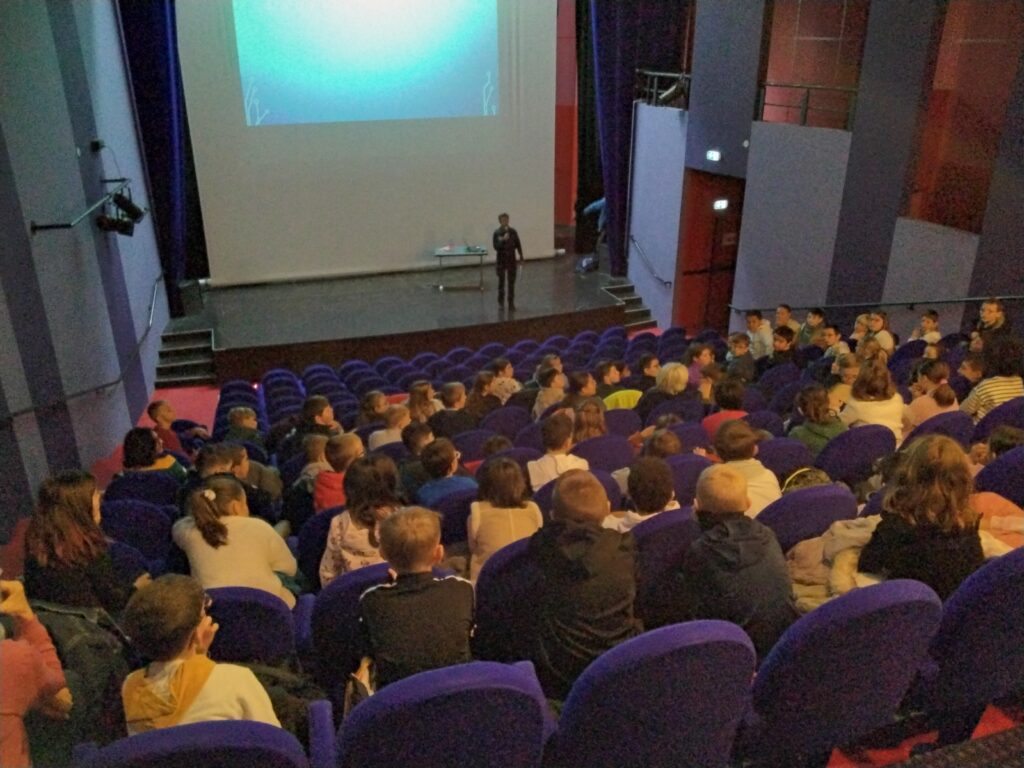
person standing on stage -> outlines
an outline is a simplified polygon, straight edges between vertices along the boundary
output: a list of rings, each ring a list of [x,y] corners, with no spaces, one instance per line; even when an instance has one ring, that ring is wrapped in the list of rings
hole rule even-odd
[[[515,310],[514,292],[517,269],[515,256],[518,251],[520,262],[524,261],[522,246],[517,231],[509,226],[509,214],[501,213],[498,218],[500,226],[493,234],[493,247],[496,252],[496,268],[498,279],[498,303],[501,307],[504,302],[506,275],[508,283],[508,309]]]

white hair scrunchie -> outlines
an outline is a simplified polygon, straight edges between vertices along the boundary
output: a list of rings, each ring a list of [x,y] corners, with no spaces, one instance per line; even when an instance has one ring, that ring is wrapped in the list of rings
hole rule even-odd
[[[202,491],[202,496],[211,502],[214,502],[216,499],[216,494],[212,489],[206,488]]]

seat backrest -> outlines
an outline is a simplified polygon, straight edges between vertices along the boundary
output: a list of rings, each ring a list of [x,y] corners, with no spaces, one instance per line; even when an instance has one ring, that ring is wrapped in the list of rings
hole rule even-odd
[[[539,422],[534,422],[529,424],[520,430],[515,437],[513,442],[516,447],[532,448],[539,451],[544,452],[544,448],[542,434],[542,424]]]
[[[1024,397],[1018,397],[1001,404],[985,415],[975,427],[971,440],[973,442],[985,442],[993,430],[999,425],[1006,424],[1019,428],[1024,429]]]
[[[744,389],[742,405],[742,410],[748,411],[748,413],[766,409],[767,407],[767,401],[765,397],[757,387],[752,386],[748,386]]]
[[[148,471],[136,472],[126,471],[114,477],[104,493],[104,498],[109,501],[131,499],[136,499],[160,506],[175,505],[177,494],[180,484],[178,480],[166,472],[160,471]]]
[[[778,477],[781,483],[795,470],[813,465],[814,457],[807,445],[801,441],[792,438],[777,437],[773,439],[764,441],[758,445],[757,459]]]
[[[104,499],[101,512],[101,527],[106,535],[117,541],[123,542],[135,548],[146,558],[151,560],[166,558],[171,542],[171,522],[167,515],[158,507],[142,501],[130,499],[110,501]]]
[[[571,689],[560,718],[558,731],[549,747],[550,765],[577,768],[622,765],[641,765],[647,768],[675,768],[679,766],[727,766],[735,734],[747,701],[749,682],[754,670],[755,653],[749,638],[737,625],[725,621],[707,620],[675,624],[651,631],[617,645],[588,666]]]
[[[344,511],[344,507],[335,507],[316,513],[305,522],[298,534],[298,550],[297,561],[299,569],[307,578],[311,584],[319,586],[319,567],[326,545],[327,538],[333,518]]]
[[[462,461],[478,461],[484,459],[484,446],[485,442],[497,433],[487,429],[474,429],[459,433],[453,438],[453,442],[456,448],[462,455]]]
[[[896,447],[895,436],[891,430],[881,425],[864,425],[847,430],[830,440],[815,460],[815,466],[825,471],[833,480],[843,482],[852,487],[871,476],[875,460],[894,452]]]
[[[541,512],[545,522],[550,521],[550,514],[552,505],[554,488],[557,482],[557,478],[546,483],[538,489],[534,491],[533,500],[538,506]]]
[[[913,580],[895,580],[851,591],[819,607],[790,626],[764,660],[752,687],[753,706],[760,722],[756,732],[749,733],[742,752],[776,760],[787,755],[821,753],[839,744],[847,743],[889,722],[926,656],[928,645],[935,633],[941,617],[941,601],[930,587]]]
[[[476,617],[477,625],[473,640],[474,658],[497,661],[514,661],[527,657],[525,644],[533,635],[536,600],[541,578],[540,570],[528,555],[529,539],[521,539],[500,549],[485,562],[477,581],[476,590]]]
[[[624,436],[608,434],[583,440],[572,448],[571,453],[587,460],[591,468],[611,472],[631,464],[635,456],[632,445]]]
[[[676,434],[679,438],[684,452],[692,452],[693,448],[700,447],[706,449],[711,449],[711,441],[701,423],[685,422],[671,425],[668,429]]]
[[[800,376],[800,369],[793,363],[785,363],[770,368],[762,374],[757,383],[761,392],[769,401],[776,391],[785,385],[798,380]]]
[[[1019,506],[1024,506],[1024,446],[1020,446],[1000,455],[997,459],[984,467],[975,478],[975,490],[995,492],[1012,501]]]
[[[783,420],[781,416],[773,410],[766,409],[747,413],[749,414],[743,418],[754,429],[764,430],[770,433],[777,438],[785,436],[785,429]]]
[[[647,628],[664,625],[680,619],[675,576],[689,547],[700,536],[700,527],[690,506],[657,514],[634,527],[632,531],[638,550],[636,612]]]
[[[946,601],[940,626],[931,646],[931,656],[938,666],[937,673],[928,685],[926,703],[941,709],[955,709],[983,704],[1019,688],[1024,682],[1024,598],[1024,548],[1019,548],[989,562],[966,579]]]
[[[479,489],[475,488],[459,490],[444,497],[433,505],[433,509],[442,515],[441,542],[446,545],[467,541],[467,524],[471,505],[477,498]]]
[[[545,701],[531,664],[525,663],[510,666],[491,662],[471,662],[466,664],[420,673],[391,684],[363,702],[351,712],[339,734],[339,768],[353,768],[371,765],[381,768],[396,768],[410,765],[410,756],[415,754],[415,764],[436,766],[500,766],[512,768],[526,768],[540,765],[545,740],[552,728]]]
[[[776,389],[769,402],[768,409],[773,411],[781,416],[785,417],[791,413],[794,409],[794,402],[797,395],[803,386],[802,381],[795,381],[786,384]]]
[[[608,429],[609,433],[625,437],[628,437],[642,429],[642,423],[640,417],[634,410],[624,408],[608,409],[605,414],[605,422]]]
[[[787,552],[800,541],[822,535],[835,521],[854,519],[857,515],[857,501],[855,495],[845,486],[838,483],[804,488],[790,492],[766,506],[757,517],[757,521],[768,527],[775,533],[783,552]]]
[[[710,466],[712,462],[705,457],[691,453],[683,453],[666,458],[666,460],[672,472],[676,501],[682,506],[692,505],[694,499],[698,477],[703,470]]]
[[[206,590],[212,601],[208,614],[220,625],[210,649],[210,657],[219,662],[253,662],[276,665],[292,660],[296,652],[295,635],[291,612],[286,603],[278,597],[263,590],[244,587],[226,587]]]
[[[541,451],[531,448],[513,447],[493,454],[491,458],[496,458],[500,457],[509,458],[517,462],[525,473],[527,472],[527,464],[532,461],[542,458],[543,454]]]
[[[119,740],[100,749],[88,744],[76,748],[73,763],[80,768],[178,768],[185,766],[259,766],[263,768],[305,768],[309,764],[302,746],[295,737],[282,728],[263,723],[241,720],[220,720],[158,729]]]
[[[506,405],[487,414],[481,421],[479,427],[484,430],[489,430],[495,433],[503,435],[511,440],[515,440],[520,431],[529,425],[532,421],[530,412],[524,408]]]
[[[904,441],[904,444],[924,435],[937,434],[948,436],[960,443],[965,449],[969,447],[971,439],[975,426],[971,418],[967,414],[957,411],[952,412],[940,413],[926,420],[913,429]]]
[[[654,425],[661,416],[672,414],[676,415],[685,422],[698,422],[705,416],[705,408],[701,399],[676,397],[659,404],[652,409],[648,415],[646,421],[647,426]]]

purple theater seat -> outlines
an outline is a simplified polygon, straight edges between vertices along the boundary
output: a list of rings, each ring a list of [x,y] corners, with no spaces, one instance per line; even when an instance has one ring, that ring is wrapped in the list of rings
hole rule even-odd
[[[489,429],[472,429],[460,433],[454,437],[452,441],[455,447],[462,455],[462,460],[466,462],[477,461],[484,459],[484,445],[486,441],[497,434]]]
[[[666,461],[671,469],[673,477],[673,485],[677,502],[684,507],[693,504],[696,488],[697,480],[701,472],[713,463],[704,456],[692,453],[683,453],[667,457]]]
[[[785,427],[782,417],[774,411],[768,409],[751,412],[743,418],[749,425],[755,429],[767,431],[777,438],[784,437],[785,433]]]
[[[380,421],[379,421],[357,427],[353,430],[360,439],[366,447],[369,441],[369,436],[374,432],[385,428],[384,422]]]
[[[852,428],[829,441],[816,459],[814,465],[827,473],[832,480],[843,482],[852,488],[872,475],[876,460],[893,453],[896,447],[895,437],[891,429],[878,425],[866,425]]]
[[[377,447],[372,453],[385,454],[394,461],[396,465],[410,457],[410,452],[402,442],[392,442]]]
[[[210,648],[209,656],[217,662],[251,662],[276,665],[292,661],[296,653],[295,633],[291,610],[282,599],[263,590],[243,587],[227,587],[206,590],[212,601],[208,613],[220,627]]]
[[[689,547],[700,535],[700,529],[691,506],[658,513],[632,529],[638,553],[636,611],[647,629],[681,621],[675,585],[675,576]]]
[[[305,576],[316,592],[319,587],[319,565],[326,547],[327,538],[333,518],[344,511],[344,507],[339,506],[321,511],[315,514],[304,523],[298,534],[298,553],[297,560],[299,569]]]
[[[577,444],[571,449],[571,453],[586,460],[592,469],[598,469],[611,472],[631,464],[635,457],[635,452],[631,443],[625,437],[610,434],[584,440]]]
[[[571,689],[546,756],[545,766],[572,768],[603,768],[607,766],[643,766],[647,768],[677,768],[681,766],[727,766],[736,731],[747,703],[749,682],[754,670],[755,654],[751,641],[740,627],[725,621],[707,620],[672,625],[651,631],[613,647],[588,666]]]
[[[686,423],[672,424],[668,429],[676,434],[679,438],[682,445],[683,452],[692,452],[694,448],[700,447],[706,449],[711,449],[711,441],[702,425],[694,422]]]
[[[1019,548],[989,562],[966,579],[945,603],[941,623],[930,647],[931,665],[923,671],[908,699],[911,704],[937,716],[940,746],[969,739],[987,704],[1014,691],[1019,691],[1024,683],[1024,584],[1024,548]]]
[[[511,666],[487,662],[470,663],[421,673],[393,683],[353,709],[337,736],[337,757],[334,763],[338,768],[352,768],[372,765],[382,768],[410,766],[411,762],[426,766],[502,766],[506,768],[531,768],[540,765],[545,743],[555,727],[531,663],[525,662]],[[331,734],[317,734],[313,739],[328,753]]]
[[[467,527],[471,504],[477,500],[478,488],[471,488],[457,491],[442,498],[432,508],[442,515],[442,525],[441,540],[446,546],[454,543],[467,541]]]
[[[986,441],[993,430],[998,426],[1004,424],[1024,429],[1024,397],[1018,397],[1003,403],[995,408],[979,421],[975,427],[971,440],[972,443]]]
[[[757,521],[771,529],[775,534],[784,553],[800,541],[822,535],[836,521],[854,519],[857,515],[857,499],[845,485],[830,484],[805,488],[790,492],[768,505],[757,517]]]
[[[814,457],[807,445],[799,440],[783,437],[776,437],[762,442],[758,446],[757,459],[780,479],[780,483],[797,469],[814,466]]]
[[[990,491],[998,494],[1010,500],[1018,506],[1024,506],[1024,445],[1013,449],[999,456],[996,460],[982,468],[975,478],[975,491]]]
[[[306,768],[309,764],[302,747],[296,738],[282,728],[258,722],[225,720],[184,725],[161,729],[121,739],[101,748],[92,743],[76,745],[72,762],[78,768],[183,768],[187,766],[218,768],[241,766],[258,766],[262,768]]]
[[[783,385],[776,389],[769,402],[768,409],[784,417],[794,411],[794,402],[797,395],[804,386],[802,382],[798,380]]]
[[[747,386],[744,390],[742,405],[742,409],[749,413],[767,409],[767,402],[760,390],[753,386]]]
[[[751,690],[753,705],[744,719],[735,755],[777,765],[825,765],[833,747],[850,744],[890,721],[926,656],[928,645],[940,623],[942,605],[937,595],[927,585],[911,580],[895,580],[853,591],[832,600],[799,619],[786,631],[762,663]]]
[[[651,410],[645,422],[646,426],[654,425],[660,417],[671,414],[678,416],[683,422],[700,422],[705,414],[705,407],[699,398],[674,397],[659,404]]]
[[[171,520],[167,513],[155,505],[131,499],[110,501],[104,498],[101,510],[101,528],[105,534],[116,541],[122,542],[136,549],[149,561],[161,561],[166,558],[171,544]]]
[[[908,443],[917,438],[925,435],[936,434],[948,436],[960,443],[965,449],[969,448],[975,426],[971,418],[966,414],[958,411],[936,414],[919,425],[905,438],[904,443]]]
[[[164,471],[125,471],[115,476],[104,493],[104,499],[108,501],[136,499],[158,506],[166,506],[175,505],[177,494],[181,484],[176,478]]]
[[[489,412],[481,421],[478,427],[503,435],[513,441],[520,431],[532,423],[532,418],[529,410],[517,406],[507,405]]]
[[[927,342],[921,339],[917,339],[908,341],[896,349],[889,361],[891,369],[893,363],[903,360],[916,360],[922,357],[927,346]]]
[[[542,424],[539,422],[532,422],[518,432],[513,441],[515,447],[531,448],[539,451],[544,452],[544,448],[542,436]]]
[[[298,479],[306,463],[306,457],[304,451],[302,451],[288,459],[281,465],[280,472],[282,483],[285,488],[289,487]]]
[[[624,437],[629,437],[642,429],[642,423],[640,417],[634,410],[625,408],[616,408],[605,411],[605,421],[609,434],[613,434]]]
[[[529,539],[521,539],[500,549],[485,562],[476,585],[476,629],[473,639],[474,658],[507,662],[528,658],[527,644],[533,635],[536,599],[540,585],[541,573],[528,554]]]
[[[623,500],[620,486],[610,473],[599,469],[591,469],[590,471],[601,483],[604,488],[612,510],[621,509]],[[554,489],[557,482],[557,477],[534,492],[533,500],[538,506],[546,522],[550,519]]]
[[[542,457],[543,453],[538,450],[530,448],[513,447],[493,454],[491,458],[496,458],[500,457],[509,458],[516,462],[522,469],[526,478],[527,464]]]
[[[785,363],[771,368],[763,373],[757,383],[758,388],[769,401],[778,389],[785,385],[800,380],[800,369],[794,363]]]

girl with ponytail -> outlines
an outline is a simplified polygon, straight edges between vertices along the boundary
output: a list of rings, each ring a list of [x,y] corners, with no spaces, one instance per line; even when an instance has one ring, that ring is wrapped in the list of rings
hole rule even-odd
[[[892,431],[898,445],[902,438],[902,420],[904,404],[903,399],[897,390],[883,357],[876,357],[861,364],[860,371],[851,388],[851,395],[839,415],[842,421],[848,426],[853,427],[871,424],[875,424],[887,427]]]
[[[281,598],[290,608],[295,606],[295,594],[284,584],[296,575],[297,565],[283,538],[264,520],[250,516],[244,488],[233,476],[217,475],[210,477],[188,497],[188,515],[177,522],[172,529],[173,540],[184,552],[188,558],[192,575],[207,589],[222,587],[247,587],[264,590]]]
[[[932,417],[941,413],[952,412],[959,410],[956,394],[948,383],[950,372],[948,364],[939,360],[925,360],[918,367],[910,388],[914,398],[911,403],[905,406],[903,417],[903,434],[905,439],[914,428]]]

